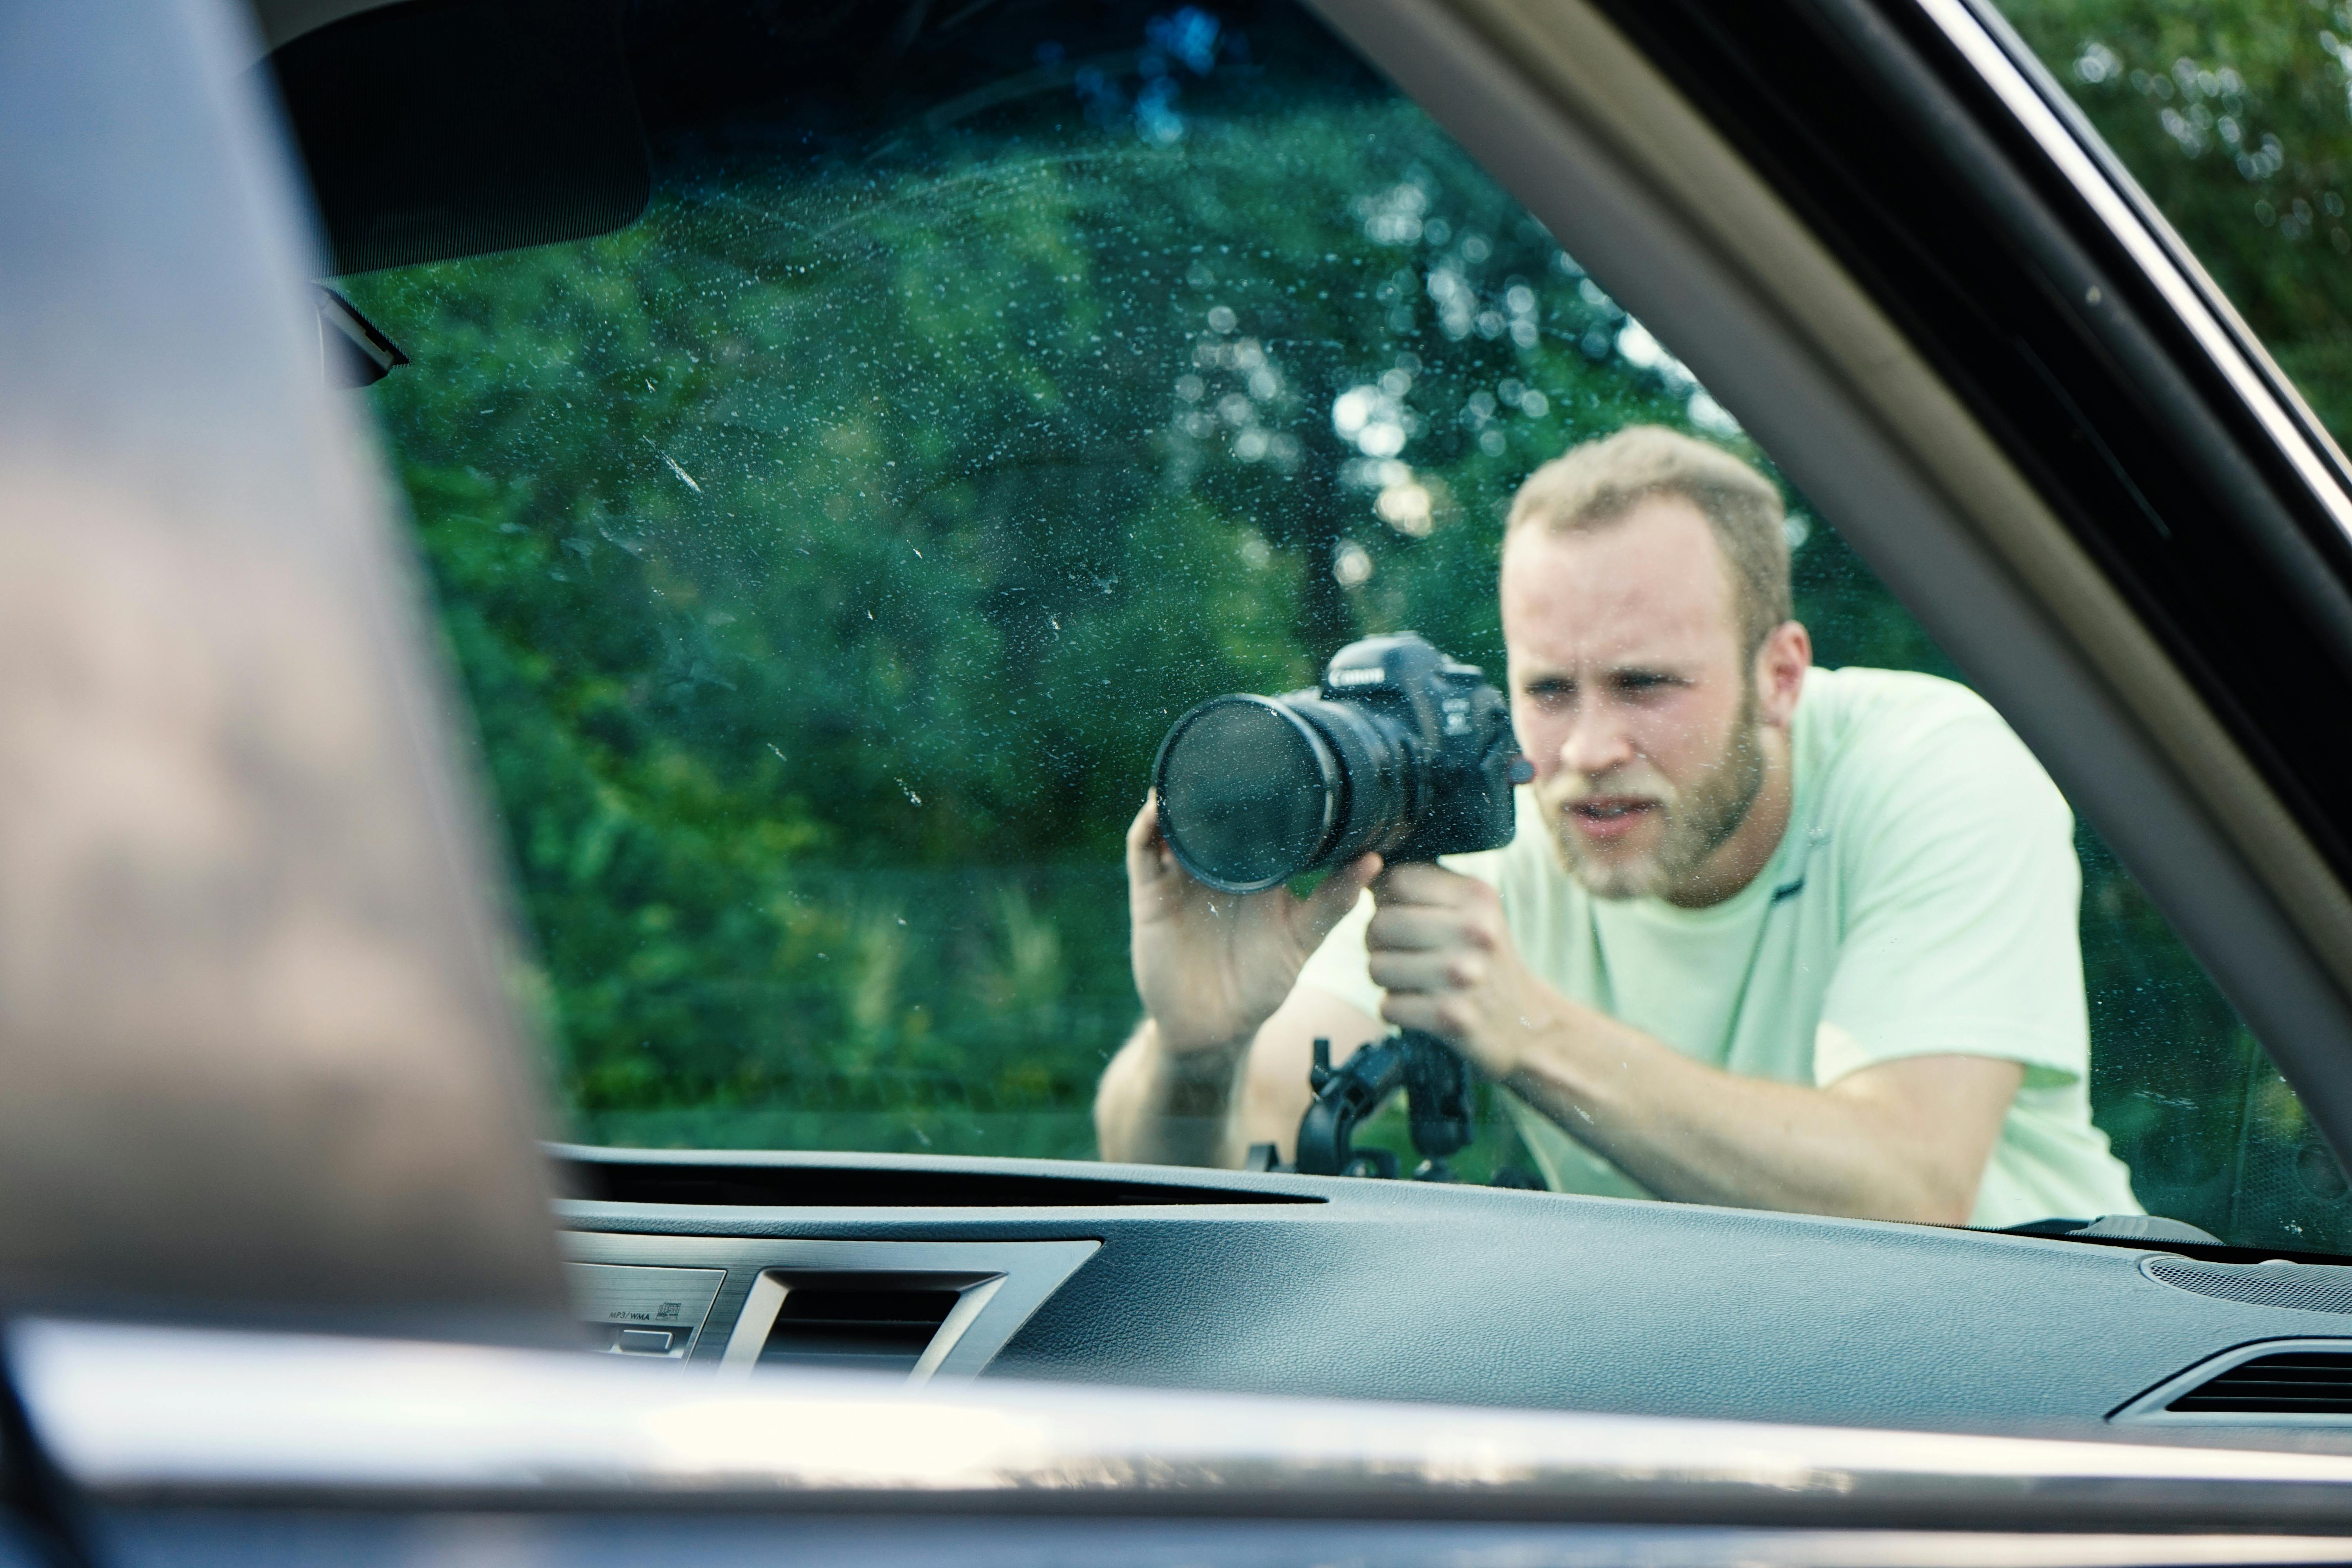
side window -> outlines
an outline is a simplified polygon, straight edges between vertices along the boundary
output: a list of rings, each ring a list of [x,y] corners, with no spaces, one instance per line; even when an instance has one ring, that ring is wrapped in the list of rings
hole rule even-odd
[[[2352,9],[2326,4],[2273,7],[2236,3],[2182,7],[2139,0],[2000,0],[2000,8],[2075,100],[2341,443],[2352,431],[2352,116],[2347,96],[2352,71]]]
[[[2000,0],[2000,10],[2073,97],[2340,443],[2352,436],[2352,223],[2345,204],[2352,195],[2352,12],[2341,6],[2166,5],[2145,0]],[[2221,1000],[2177,959],[2159,919],[2125,882],[2085,897],[2086,954],[2116,1040],[2099,1061],[2102,1116],[2120,1142],[2147,1145],[2134,1161],[2137,1183],[2153,1207],[2220,1215],[2221,1193],[2229,1192],[2227,1223],[2253,1244],[2337,1247],[2347,1235],[2344,1176],[2323,1140]],[[2234,1139],[2216,1115],[2201,1135],[2164,1139],[2146,1131],[2178,1121],[2181,1100],[2217,1105],[2235,1083],[2243,1096]],[[2104,856],[2085,850],[2093,888],[2110,875]],[[2187,1050],[2158,1048],[2166,1035],[2194,1043]]]
[[[1769,461],[1674,353],[1432,123],[1298,8],[1272,1],[1232,10],[1119,5],[954,15],[877,68],[849,24],[788,40],[721,5],[709,28],[628,37],[656,175],[647,214],[604,237],[358,275],[340,287],[410,358],[373,390],[480,729],[533,933],[554,1068],[577,1137],[620,1143],[1093,1158],[1097,1083],[1138,1023],[1120,846],[1171,720],[1216,693],[1295,691],[1351,638],[1410,629],[1504,679],[1496,563],[1515,491],[1570,447],[1639,425],[1675,430],[1773,475]],[[2078,829],[2091,1110],[2146,1206],[2250,1245],[2347,1246],[2343,1179],[2255,1042],[2087,826]],[[1916,671],[1965,682],[1802,497],[1782,490],[1794,603],[1821,668]],[[1467,1179],[1543,1164],[1502,1090],[1482,1084]],[[1359,1140],[1415,1159],[1401,1110]]]

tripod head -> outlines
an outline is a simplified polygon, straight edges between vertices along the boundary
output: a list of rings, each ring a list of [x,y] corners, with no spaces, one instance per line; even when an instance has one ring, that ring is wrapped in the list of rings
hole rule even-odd
[[[1369,1163],[1374,1173],[1393,1177],[1398,1173],[1393,1154],[1382,1149],[1355,1152],[1351,1140],[1356,1128],[1401,1089],[1407,1094],[1412,1142],[1424,1160],[1414,1179],[1445,1181],[1454,1179],[1445,1161],[1474,1140],[1471,1068],[1458,1054],[1431,1035],[1406,1030],[1385,1039],[1364,1043],[1341,1067],[1332,1067],[1329,1039],[1317,1038],[1309,1083],[1316,1096],[1301,1122],[1295,1169],[1300,1173],[1343,1174]]]

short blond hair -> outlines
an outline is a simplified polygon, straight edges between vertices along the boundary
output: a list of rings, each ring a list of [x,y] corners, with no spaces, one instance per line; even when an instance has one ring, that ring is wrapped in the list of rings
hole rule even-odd
[[[1777,487],[1756,468],[1727,451],[1660,426],[1637,426],[1581,444],[1536,470],[1517,490],[1508,513],[1505,543],[1527,528],[1541,527],[1558,534],[1592,529],[1620,520],[1643,500],[1665,495],[1686,500],[1706,518],[1728,570],[1745,658],[1751,658],[1773,628],[1793,617],[1790,554],[1782,500]]]

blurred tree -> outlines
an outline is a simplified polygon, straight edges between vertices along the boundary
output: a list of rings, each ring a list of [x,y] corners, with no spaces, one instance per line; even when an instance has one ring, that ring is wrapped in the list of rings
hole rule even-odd
[[[1424,117],[1367,77],[1310,89],[1257,68],[1221,81],[1209,49],[1181,118],[1147,68],[967,119],[931,117],[929,139],[877,157],[812,146],[700,167],[670,181],[644,222],[602,239],[354,279],[353,292],[417,362],[377,392],[478,712],[545,961],[569,1098],[585,1117],[656,1108],[808,1114],[797,1142],[1082,1152],[1091,1079],[1131,1023],[1117,847],[1167,721],[1214,691],[1297,688],[1349,637],[1408,625],[1499,666],[1491,567],[1503,505],[1520,474],[1580,437],[1644,418],[1737,426]]]

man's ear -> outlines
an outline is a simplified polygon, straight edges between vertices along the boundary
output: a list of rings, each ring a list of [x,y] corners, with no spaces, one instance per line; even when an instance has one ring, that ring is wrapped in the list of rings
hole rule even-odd
[[[1773,627],[1758,649],[1752,672],[1759,718],[1765,725],[1785,730],[1792,723],[1805,676],[1812,662],[1809,632],[1801,624],[1791,619]]]

